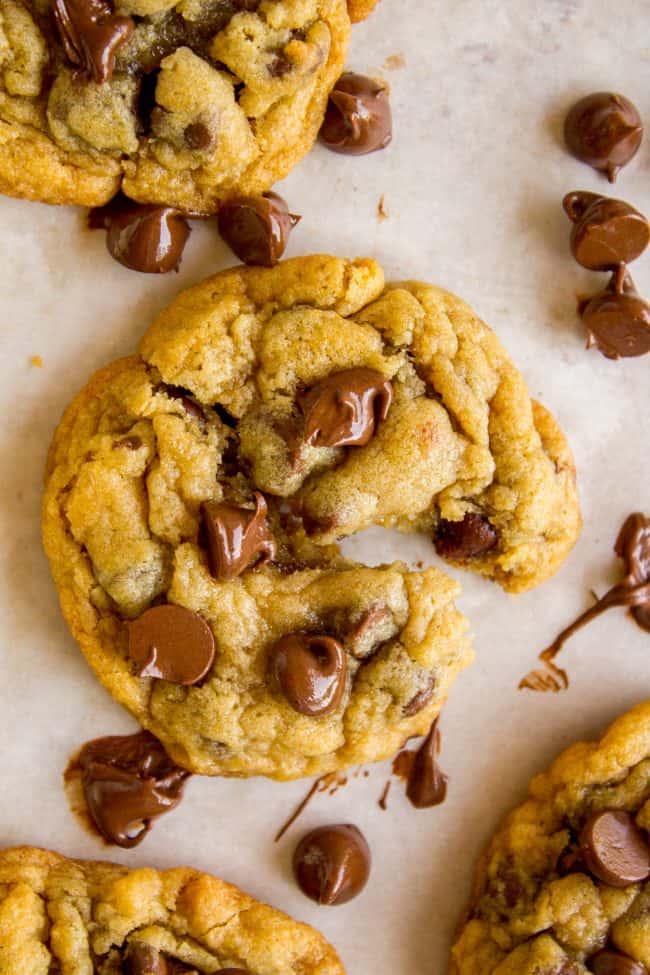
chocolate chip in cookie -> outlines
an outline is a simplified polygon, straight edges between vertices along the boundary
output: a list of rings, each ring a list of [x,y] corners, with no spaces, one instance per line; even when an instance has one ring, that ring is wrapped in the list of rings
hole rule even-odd
[[[304,440],[308,445],[318,447],[363,446],[370,441],[379,422],[387,418],[393,395],[392,384],[382,373],[363,367],[358,367],[331,374],[319,382],[300,397],[299,404],[305,418]]]
[[[344,904],[359,895],[370,877],[371,853],[364,836],[357,827],[347,824],[321,827],[310,832],[299,843],[294,853],[293,862],[294,873],[298,884],[303,893],[318,904],[330,906]]]
[[[342,646],[334,637],[301,633],[294,633],[283,637],[274,644],[269,653],[270,668],[274,679],[292,708],[299,713],[311,716],[326,715],[336,710],[340,703],[345,689],[347,670],[347,658]]]
[[[54,19],[67,57],[71,64],[85,71],[92,80],[98,83],[106,82],[112,77],[117,51],[126,44],[134,32],[135,24],[131,18],[114,15],[113,5],[107,0],[53,0]]]
[[[202,617],[187,608],[172,603],[150,608],[136,620],[128,625],[129,655],[136,665],[138,676],[160,679],[184,685],[192,685],[197,683],[210,671],[216,651],[214,637],[210,628]]]
[[[497,533],[485,516],[474,512],[467,512],[461,520],[455,521],[444,519],[439,520],[434,539],[434,543],[437,553],[442,557],[462,561],[484,555],[496,546],[498,539]]]
[[[123,963],[124,975],[170,975],[169,967],[163,954],[154,947],[145,943],[136,941],[131,943],[126,952]]]
[[[604,949],[589,959],[589,970],[595,975],[648,975],[648,969],[644,964],[612,949]]]
[[[254,563],[256,568],[274,560],[277,553],[277,543],[269,527],[267,519],[268,506],[261,492],[255,492],[255,510],[223,502],[206,502],[201,506],[202,526],[206,539],[210,571],[216,580],[227,581],[236,578]]]
[[[580,834],[580,844],[585,863],[590,872],[604,883],[614,887],[623,887],[646,880],[650,875],[650,847],[646,837],[636,825],[632,816],[624,810],[605,810],[594,814],[588,819]]]
[[[320,140],[332,151],[352,155],[368,154],[385,148],[392,141],[392,117],[387,85],[369,77],[351,72],[346,72],[339,79],[330,95],[324,122],[320,131]]]
[[[297,215],[290,213],[286,201],[276,193],[268,192],[260,196],[240,196],[231,198],[222,204],[217,215],[219,233],[240,260],[247,264],[274,267],[285,252],[290,234],[301,218]]]

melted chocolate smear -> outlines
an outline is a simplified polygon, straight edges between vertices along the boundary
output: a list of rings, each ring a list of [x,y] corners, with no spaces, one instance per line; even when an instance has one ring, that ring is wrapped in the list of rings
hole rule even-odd
[[[173,763],[158,740],[148,732],[143,731],[132,735],[104,737],[87,742],[70,761],[64,773],[64,782],[72,810],[86,828],[102,838],[106,844],[130,848],[139,844],[151,828],[154,819],[176,807],[182,799],[184,786],[191,773]]]
[[[328,792],[331,795],[335,794],[339,789],[346,784],[348,780],[346,776],[336,772],[332,772],[324,775],[316,779],[304,797],[298,804],[288,818],[283,824],[275,835],[274,842],[278,842],[298,819],[300,817],[316,794]]]
[[[645,632],[650,632],[650,518],[641,513],[634,513],[627,517],[619,533],[614,548],[616,555],[623,561],[625,573],[623,580],[610,589],[589,608],[558,634],[556,638],[538,657],[544,666],[528,673],[519,683],[518,688],[544,692],[550,691],[555,693],[567,689],[569,685],[568,673],[553,662],[571,636],[608,609],[618,606],[627,607],[635,621]]]
[[[395,756],[392,766],[392,775],[406,782],[406,796],[416,809],[431,808],[440,804],[445,800],[447,789],[447,777],[438,765],[437,759],[440,751],[440,732],[438,726],[438,718],[436,718],[422,744],[416,749],[404,749]],[[389,780],[378,802],[381,809],[386,810],[391,780]]]

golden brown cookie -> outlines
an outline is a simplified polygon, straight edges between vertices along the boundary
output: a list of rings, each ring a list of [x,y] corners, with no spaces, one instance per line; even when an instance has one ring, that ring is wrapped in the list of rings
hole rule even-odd
[[[338,955],[318,932],[255,900],[216,877],[185,867],[161,871],[150,868],[130,869],[113,863],[67,859],[55,853],[27,846],[0,851],[0,975],[89,975],[204,975],[224,972],[250,975],[345,975]]]
[[[114,0],[26,0],[0,0],[0,192],[41,201],[96,206],[107,202],[119,189],[137,201],[167,203],[187,211],[214,212],[220,200],[232,193],[260,193],[284,176],[312,146],[323,119],[329,92],[340,74],[346,55],[350,26],[346,0]]]
[[[377,5],[380,0],[348,0],[348,7],[350,18],[353,23],[359,22],[367,18]]]
[[[205,774],[263,774],[282,779],[322,773],[392,755],[408,736],[424,734],[439,711],[456,675],[471,659],[463,619],[452,604],[459,587],[436,568],[411,573],[401,564],[368,568],[341,558],[335,540],[375,524],[429,533],[450,560],[491,576],[513,592],[539,583],[558,566],[575,539],[580,522],[570,453],[551,416],[531,403],[524,384],[491,331],[458,299],[426,284],[386,285],[376,263],[317,256],[284,262],[272,270],[235,268],[181,294],[147,331],[139,354],[97,373],[65,413],[50,450],[44,506],[44,539],[65,615],[93,670],[116,698],[164,743],[175,762]]]
[[[597,742],[581,742],[572,746],[556,760],[549,770],[532,780],[527,801],[512,812],[499,828],[479,863],[469,909],[451,954],[450,975],[631,975],[645,975],[650,969],[650,916],[648,912],[650,855],[650,703],[642,703],[616,721]]]

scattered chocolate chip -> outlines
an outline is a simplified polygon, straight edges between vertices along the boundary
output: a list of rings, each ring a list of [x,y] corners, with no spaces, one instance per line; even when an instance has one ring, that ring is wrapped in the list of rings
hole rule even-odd
[[[297,215],[289,213],[287,202],[277,194],[268,192],[260,196],[245,196],[233,197],[222,204],[217,215],[219,233],[238,258],[246,264],[274,267],[285,251],[291,232],[301,218]]]
[[[371,78],[351,72],[346,72],[339,79],[330,95],[324,121],[320,131],[320,139],[330,150],[351,155],[362,155],[385,148],[392,140],[392,117],[387,86]]]
[[[437,553],[442,557],[462,561],[483,555],[496,546],[498,539],[497,533],[485,516],[472,512],[467,512],[462,520],[454,521],[443,519],[439,521],[434,539],[434,543]]]
[[[423,743],[415,753],[407,779],[406,795],[411,803],[415,808],[430,808],[442,803],[446,797],[447,787],[447,777],[438,766],[437,759],[440,748],[440,733],[436,719]]]
[[[643,138],[643,126],[637,108],[624,96],[607,92],[599,92],[587,96],[576,103],[570,110],[566,118],[564,128],[565,141],[569,150],[575,157],[607,175],[610,182],[614,182],[619,170],[629,162],[637,152]]]
[[[210,147],[213,141],[212,136],[207,126],[200,122],[195,122],[189,124],[185,129],[183,134],[187,147],[193,150],[204,150]]]
[[[311,716],[319,716],[331,713],[339,706],[345,689],[347,670],[347,660],[344,649],[333,637],[303,633],[293,633],[283,637],[272,646],[269,653],[270,668],[274,678],[291,707],[299,713]]]
[[[274,560],[277,553],[277,544],[267,522],[267,504],[262,494],[255,491],[255,511],[223,502],[206,502],[201,506],[202,524],[206,540],[210,570],[213,576],[220,581],[228,581],[240,575],[255,562],[255,569]]]
[[[302,838],[294,853],[293,864],[295,878],[303,893],[318,904],[330,906],[346,903],[357,896],[365,887],[370,873],[371,853],[363,834],[353,825],[334,825],[315,829]]]
[[[436,682],[435,678],[432,674],[428,679],[426,685],[417,693],[413,697],[403,708],[403,713],[404,717],[411,717],[423,710],[430,702],[434,694],[436,686]]]
[[[367,444],[373,436],[377,423],[387,418],[392,401],[393,391],[391,382],[380,372],[364,367],[358,367],[331,374],[299,397],[299,405],[305,417],[304,442],[315,447],[363,446]]]
[[[614,269],[621,263],[628,264],[642,254],[650,241],[650,225],[642,214],[624,201],[604,197],[588,192],[575,191],[565,195],[562,206],[573,224],[570,241],[572,253],[578,263],[589,269],[596,270]]]
[[[89,813],[97,829],[108,842],[126,848],[134,847],[141,841],[150,829],[154,819],[176,807],[182,798],[185,781],[191,774],[173,763],[158,740],[148,732],[144,731],[133,735],[104,737],[87,743],[81,750],[76,762],[81,771],[82,788]]]
[[[125,975],[169,975],[169,967],[164,956],[155,947],[139,942],[132,942],[128,948],[124,960],[124,969]]]
[[[644,964],[614,950],[605,949],[590,958],[588,963],[590,971],[595,975],[648,975],[648,970]]]
[[[588,819],[580,835],[580,845],[585,863],[589,871],[602,882],[613,887],[623,887],[646,880],[650,875],[650,847],[645,836],[635,823],[633,818],[629,813],[619,810],[606,810],[595,814]]]
[[[128,624],[129,655],[138,667],[137,672],[138,677],[150,677],[184,685],[197,684],[210,671],[215,655],[215,642],[211,629],[202,617],[185,607],[173,604],[165,604],[149,609],[136,620]]]
[[[107,82],[112,76],[117,52],[130,38],[134,30],[134,22],[130,17],[115,16],[112,4],[106,0],[53,0],[54,19],[67,57],[71,64],[82,69],[97,83]]]
[[[107,247],[111,255],[120,263],[130,269],[146,273],[167,273],[179,267],[184,247],[190,234],[190,228],[184,214],[174,208],[158,205],[141,205],[119,195],[107,205],[91,210],[89,216],[90,229],[106,228],[107,232]]]
[[[606,358],[635,357],[646,354],[650,349],[650,304],[637,293],[632,279],[624,265],[620,265],[612,275],[610,282],[605,289],[596,295],[579,303],[578,310],[589,333],[589,344],[595,344]]]

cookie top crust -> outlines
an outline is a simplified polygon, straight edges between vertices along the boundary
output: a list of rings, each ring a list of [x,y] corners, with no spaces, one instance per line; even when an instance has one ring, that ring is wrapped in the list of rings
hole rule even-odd
[[[106,862],[70,860],[51,852],[27,846],[0,851],[0,975],[51,975],[55,970],[73,975],[117,975],[124,972],[158,972],[173,975],[206,975],[234,969],[251,975],[345,975],[337,953],[318,932],[261,903],[214,876],[183,867],[161,871],[149,868],[133,869]]]
[[[470,905],[451,955],[450,975],[581,975],[585,973],[623,972],[640,975],[650,969],[650,924],[647,910],[650,869],[650,702],[645,702],[618,719],[598,741],[574,743],[547,771],[532,780],[527,801],[512,812],[498,829],[478,865]]]
[[[119,190],[143,203],[164,203],[188,212],[212,213],[229,194],[262,192],[287,173],[312,145],[324,116],[328,94],[341,72],[347,51],[350,22],[345,0],[114,0],[11,0],[1,0],[0,13],[0,192],[47,202],[100,206]]]
[[[524,384],[491,331],[458,299],[424,284],[385,286],[382,270],[372,261],[315,256],[286,262],[270,271],[237,267],[181,294],[145,334],[139,354],[99,372],[68,409],[54,437],[48,464],[43,520],[44,540],[65,615],[94,671],[115,697],[164,743],[174,762],[204,774],[263,774],[282,779],[317,774],[390,756],[411,736],[427,733],[457,674],[471,660],[465,621],[453,605],[459,586],[436,568],[411,573],[401,564],[368,568],[342,558],[335,541],[374,524],[437,535],[444,520],[444,551],[453,562],[484,572],[515,592],[538,583],[556,568],[577,536],[579,517],[570,453],[549,414],[531,405]],[[192,654],[179,661],[177,649],[188,626],[195,634]]]

